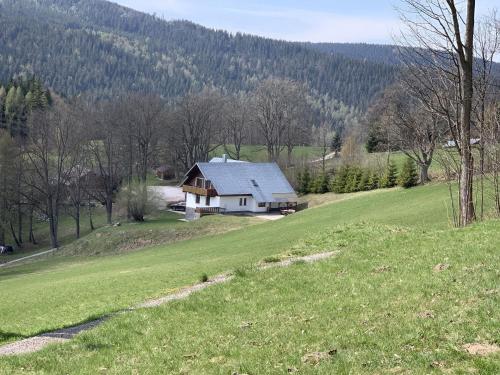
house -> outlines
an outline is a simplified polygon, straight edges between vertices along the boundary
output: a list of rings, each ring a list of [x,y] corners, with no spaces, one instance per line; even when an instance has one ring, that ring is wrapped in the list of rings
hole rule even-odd
[[[260,213],[279,210],[285,208],[296,207],[298,199],[297,195],[276,163],[255,163],[234,161],[225,157],[213,159],[207,163],[198,163],[189,170],[181,184],[183,191],[186,195],[186,220],[193,220],[204,214],[217,213]]]

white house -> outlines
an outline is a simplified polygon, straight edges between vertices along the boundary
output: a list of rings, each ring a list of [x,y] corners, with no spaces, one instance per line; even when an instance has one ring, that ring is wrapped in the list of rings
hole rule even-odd
[[[189,170],[181,184],[186,197],[186,219],[190,220],[195,219],[204,214],[215,213],[222,213],[267,212],[296,206],[298,200],[297,195],[276,163],[254,163],[231,160],[224,156],[223,158],[214,158],[208,163],[198,163]]]

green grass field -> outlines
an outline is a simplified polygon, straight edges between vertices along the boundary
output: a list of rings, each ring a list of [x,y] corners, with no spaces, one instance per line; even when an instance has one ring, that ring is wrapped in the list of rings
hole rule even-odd
[[[197,294],[184,301],[149,310],[141,310],[111,320],[98,329],[81,335],[70,344],[53,346],[37,354],[0,359],[0,372],[79,373],[100,373],[279,374],[297,369],[302,373],[427,373],[448,370],[455,373],[496,373],[500,370],[498,354],[486,357],[472,357],[460,347],[469,342],[499,343],[498,305],[500,222],[494,220],[462,230],[450,229],[446,186],[435,184],[408,190],[383,190],[340,198],[337,202],[305,211],[276,222],[265,222],[220,235],[211,235],[132,253],[105,257],[57,257],[0,271],[2,295],[0,335],[4,342],[17,338],[81,322],[169,292],[181,286],[196,282],[203,273],[214,275],[228,270],[245,269],[235,281]],[[249,267],[264,258],[292,252],[308,253],[339,250],[339,257],[314,265],[299,264],[288,269],[258,272]],[[336,349],[338,353],[315,366],[300,361],[306,353]],[[450,264],[450,269],[435,273],[432,268],[439,263]]]
[[[265,146],[261,145],[243,145],[241,152],[241,160],[244,160],[254,162],[267,162],[268,160],[267,151]],[[322,147],[306,146],[298,146],[293,149],[293,158],[298,159],[303,159],[308,160],[315,159],[321,157],[322,153]],[[211,157],[220,156],[225,153],[224,148],[221,146],[212,152]],[[282,158],[286,158],[286,150],[282,154]],[[229,149],[233,152],[233,147]]]

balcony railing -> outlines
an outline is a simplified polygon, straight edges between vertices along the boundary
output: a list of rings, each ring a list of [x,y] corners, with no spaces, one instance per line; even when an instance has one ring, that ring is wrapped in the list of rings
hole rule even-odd
[[[188,193],[196,194],[196,195],[213,197],[217,196],[217,193],[215,189],[211,188],[204,188],[187,185],[183,185],[183,192]]]
[[[198,207],[197,209],[196,207],[196,212],[201,214],[203,217],[203,215],[220,214],[225,213],[225,209],[220,207]]]

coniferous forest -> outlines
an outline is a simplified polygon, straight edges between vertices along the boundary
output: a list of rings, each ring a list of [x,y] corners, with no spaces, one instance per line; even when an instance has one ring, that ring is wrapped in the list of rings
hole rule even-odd
[[[351,112],[364,111],[374,96],[392,82],[397,68],[390,64],[348,57],[342,53],[334,53],[303,44],[272,40],[259,37],[211,30],[185,21],[170,22],[108,2],[99,0],[5,0],[0,3],[0,83],[21,76],[39,76],[45,86],[64,96],[71,97],[84,93],[96,97],[109,97],[120,93],[134,91],[148,91],[171,99],[210,85],[227,93],[252,90],[261,80],[271,77],[291,79],[308,85],[318,107],[324,108],[325,112],[334,112],[345,106]]]

